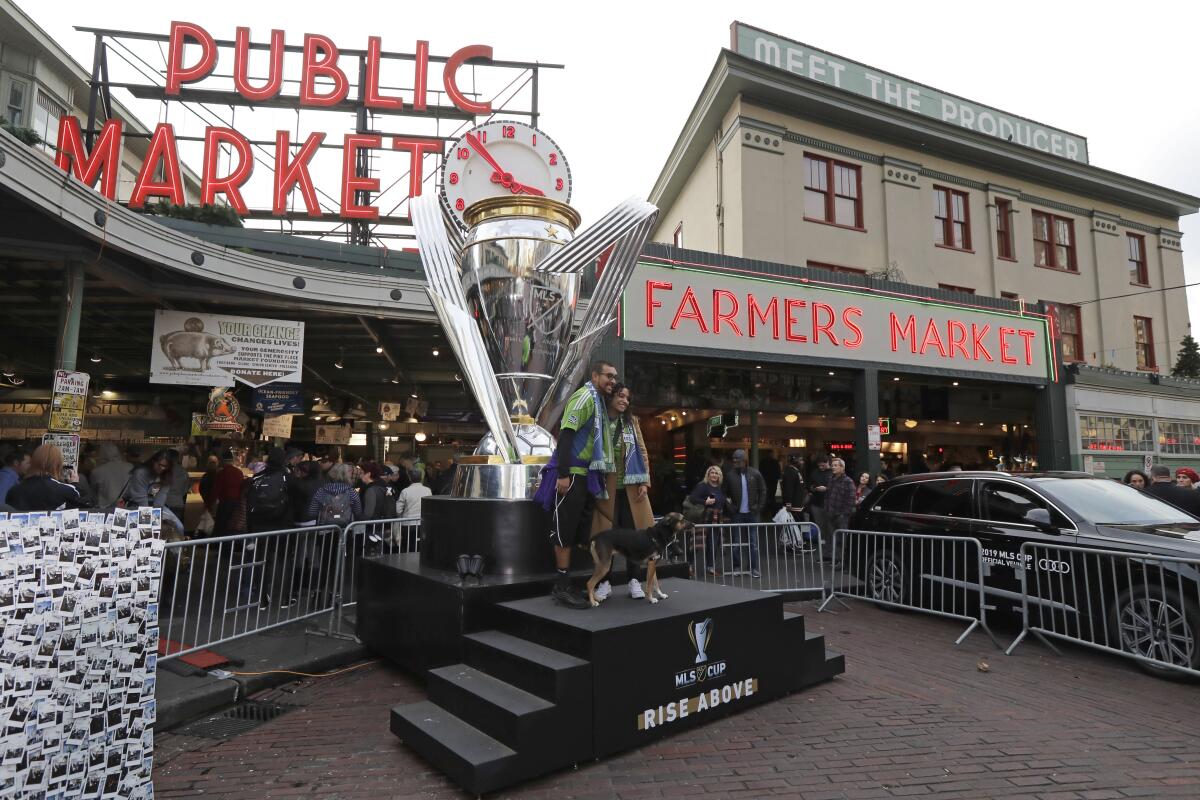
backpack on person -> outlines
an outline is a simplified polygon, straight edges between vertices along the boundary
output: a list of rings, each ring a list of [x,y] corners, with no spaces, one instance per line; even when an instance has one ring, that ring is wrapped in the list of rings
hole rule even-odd
[[[288,492],[286,472],[273,471],[255,476],[251,479],[247,494],[247,512],[251,520],[273,520],[285,517],[290,508],[290,500]]]
[[[345,491],[340,493],[327,496],[322,503],[318,515],[317,524],[322,526],[333,525],[344,528],[353,522],[354,513],[351,501],[351,491]]]

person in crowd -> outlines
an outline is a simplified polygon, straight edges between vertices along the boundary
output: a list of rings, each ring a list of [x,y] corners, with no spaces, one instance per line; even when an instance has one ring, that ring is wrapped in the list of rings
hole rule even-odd
[[[782,482],[781,499],[784,507],[795,519],[799,521],[808,498],[801,470],[801,458],[797,453],[787,456],[787,462],[782,473]]]
[[[396,499],[392,493],[389,483],[385,480],[382,467],[374,462],[368,462],[363,465],[361,478],[362,488],[361,500],[363,508],[363,520],[389,519],[393,517]]]
[[[285,450],[286,461],[289,472],[294,473],[297,466],[305,458],[306,454],[303,450],[295,446],[287,446]]]
[[[1186,489],[1195,489],[1200,480],[1200,475],[1193,469],[1189,467],[1181,467],[1176,470],[1175,476],[1177,485],[1181,486]]]
[[[318,462],[323,474],[324,474],[328,480],[328,474],[336,462],[336,461],[332,454],[326,453],[320,457]]]
[[[853,479],[846,474],[845,463],[841,458],[835,458],[830,462],[831,476],[825,499],[825,516],[828,523],[828,530],[822,532],[827,542],[832,542],[834,531],[846,528],[857,506],[857,487]],[[837,552],[830,549],[831,561],[834,565],[838,564]]]
[[[425,470],[425,481],[432,493],[436,495],[440,493],[442,476],[442,464],[440,460],[437,460]]]
[[[220,457],[214,453],[210,453],[204,459],[204,473],[199,482],[198,490],[205,508],[211,513],[215,515],[216,502],[214,494],[216,477],[221,467]]]
[[[1161,464],[1156,464],[1150,470],[1151,484],[1147,487],[1146,492],[1182,510],[1200,518],[1200,493],[1183,487],[1173,482],[1170,468]]]
[[[286,452],[281,448],[273,447],[267,454],[263,468],[251,478],[245,487],[247,508],[247,524],[249,532],[261,532],[287,529],[293,527],[293,510],[291,492],[291,477],[288,472]]]
[[[443,479],[441,494],[446,495],[452,492],[453,487],[458,466],[456,459],[452,457],[447,460]]]
[[[317,489],[309,505],[308,514],[313,517],[318,525],[337,525],[342,528],[364,515],[361,500],[353,485],[353,467],[346,463],[339,463],[332,466],[328,472],[328,480]]]
[[[410,469],[408,477],[409,483],[401,492],[396,504],[396,516],[403,519],[419,519],[421,515],[421,509],[422,499],[433,494],[428,487],[420,481],[417,469]]]
[[[708,467],[703,477],[686,497],[683,504],[683,512],[688,520],[698,525],[716,525],[726,521],[729,510],[729,504],[723,489],[723,473],[720,467],[714,465]],[[721,566],[716,557],[721,538],[714,528],[708,528],[705,535],[705,568],[709,575],[716,577],[722,576]]]
[[[131,471],[128,482],[121,495],[121,499],[127,507],[153,506],[162,509],[163,519],[169,519],[180,531],[185,530],[183,523],[169,507],[169,501],[175,466],[167,450],[161,450],[155,452],[148,460]]]
[[[556,601],[571,608],[586,609],[591,607],[587,598],[571,587],[568,573],[572,547],[586,545],[590,534],[594,499],[605,494],[605,474],[614,471],[611,430],[606,405],[618,376],[615,366],[603,359],[592,363],[590,380],[569,397],[563,412],[556,449],[550,463],[543,469],[541,482],[534,498],[550,513],[550,533],[557,574],[551,593]]]
[[[856,505],[861,503],[862,501],[870,491],[872,487],[871,477],[869,473],[863,472],[859,477],[856,487]]]
[[[242,499],[245,475],[241,468],[237,466],[237,453],[232,449],[226,449],[221,456],[222,465],[214,480],[213,494],[216,504],[214,531],[217,536],[243,532],[237,520],[238,512]]]
[[[768,453],[760,457],[758,467],[759,471],[763,476],[766,488],[766,504],[765,508],[766,516],[770,517],[776,509],[776,496],[782,474],[781,466],[778,460],[772,454]]]
[[[298,526],[306,526],[314,524],[315,516],[308,513],[313,498],[317,490],[325,481],[325,477],[320,468],[319,462],[309,460],[299,462],[296,466],[289,484],[289,491],[291,499],[293,520]]]
[[[606,497],[596,499],[591,528],[592,535],[611,528],[644,529],[654,526],[654,517],[649,498],[650,481],[649,460],[638,418],[630,414],[631,389],[623,383],[616,383],[606,405],[612,427],[614,471],[606,474]],[[645,594],[639,579],[641,571],[631,566],[628,573],[630,597],[644,600]],[[598,585],[595,593],[598,600],[606,599],[611,592],[611,585],[607,579]]]
[[[124,492],[134,466],[124,459],[116,445],[110,442],[102,442],[97,449],[97,456],[101,463],[93,469],[89,481],[94,503],[99,509],[113,509]]]
[[[733,552],[733,563],[735,570],[740,568],[741,555],[740,549],[748,536],[749,542],[749,565],[752,578],[759,578],[759,524],[767,501],[766,486],[762,475],[757,468],[748,465],[746,450],[737,448],[732,455],[732,469],[725,474],[723,490],[729,500],[732,510],[732,522],[740,526],[734,530],[738,545]]]
[[[36,448],[30,457],[30,462],[20,483],[10,489],[7,495],[7,504],[19,511],[40,511],[47,512],[68,508],[80,508],[84,504],[75,482],[74,469],[64,472],[62,451],[56,446],[44,444]]]
[[[825,511],[825,499],[832,476],[829,457],[821,454],[817,459],[817,467],[810,473],[808,487],[810,492],[809,509],[812,520],[823,534],[829,525]]]
[[[1122,483],[1143,492],[1149,486],[1150,481],[1147,475],[1140,470],[1135,469],[1127,472],[1122,480]]]
[[[28,469],[30,461],[30,455],[12,447],[6,447],[0,457],[0,504],[7,504],[7,496],[9,491],[20,482],[22,476]]]
[[[167,451],[171,459],[171,472],[170,492],[167,498],[167,506],[181,522],[185,519],[187,498],[191,490],[191,479],[186,464],[186,458],[177,450],[171,449]]]

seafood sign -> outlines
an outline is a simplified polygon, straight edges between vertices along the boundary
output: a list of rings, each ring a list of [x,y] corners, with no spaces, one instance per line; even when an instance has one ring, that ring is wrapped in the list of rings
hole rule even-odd
[[[255,388],[277,381],[300,383],[303,363],[304,323],[300,322],[165,310],[159,310],[156,314],[151,363],[151,382],[198,386],[230,386],[235,380]]]

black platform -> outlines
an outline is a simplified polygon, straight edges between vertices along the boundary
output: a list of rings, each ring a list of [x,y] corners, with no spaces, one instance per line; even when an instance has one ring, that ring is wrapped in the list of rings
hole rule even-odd
[[[671,597],[656,604],[631,599],[618,590],[598,608],[583,611],[564,608],[545,596],[546,582],[489,579],[475,589],[462,590],[462,659],[428,671],[428,700],[392,709],[391,731],[467,790],[479,795],[585,761],[644,744],[779,697],[844,672],[843,657],[826,650],[821,636],[805,634],[803,616],[785,613],[778,595],[711,585],[684,579],[663,579],[663,588]],[[441,602],[428,595],[385,598],[390,573],[391,584],[434,585],[434,575],[393,559],[365,562],[360,587],[360,636],[369,646],[407,665],[421,660],[405,647],[389,652],[384,633],[390,629],[392,639],[433,639]],[[708,620],[703,656],[689,629]],[[529,591],[538,590],[523,599],[504,599],[504,595]],[[409,626],[426,633],[415,637],[400,632]],[[458,579],[442,581],[445,594]]]

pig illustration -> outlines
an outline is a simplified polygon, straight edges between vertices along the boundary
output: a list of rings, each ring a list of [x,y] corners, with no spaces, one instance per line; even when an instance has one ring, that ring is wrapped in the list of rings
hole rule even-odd
[[[171,367],[177,369],[185,369],[181,363],[181,359],[186,358],[196,359],[200,363],[199,371],[208,371],[211,358],[236,352],[222,337],[208,333],[188,331],[176,331],[160,337],[160,348],[169,360]]]

